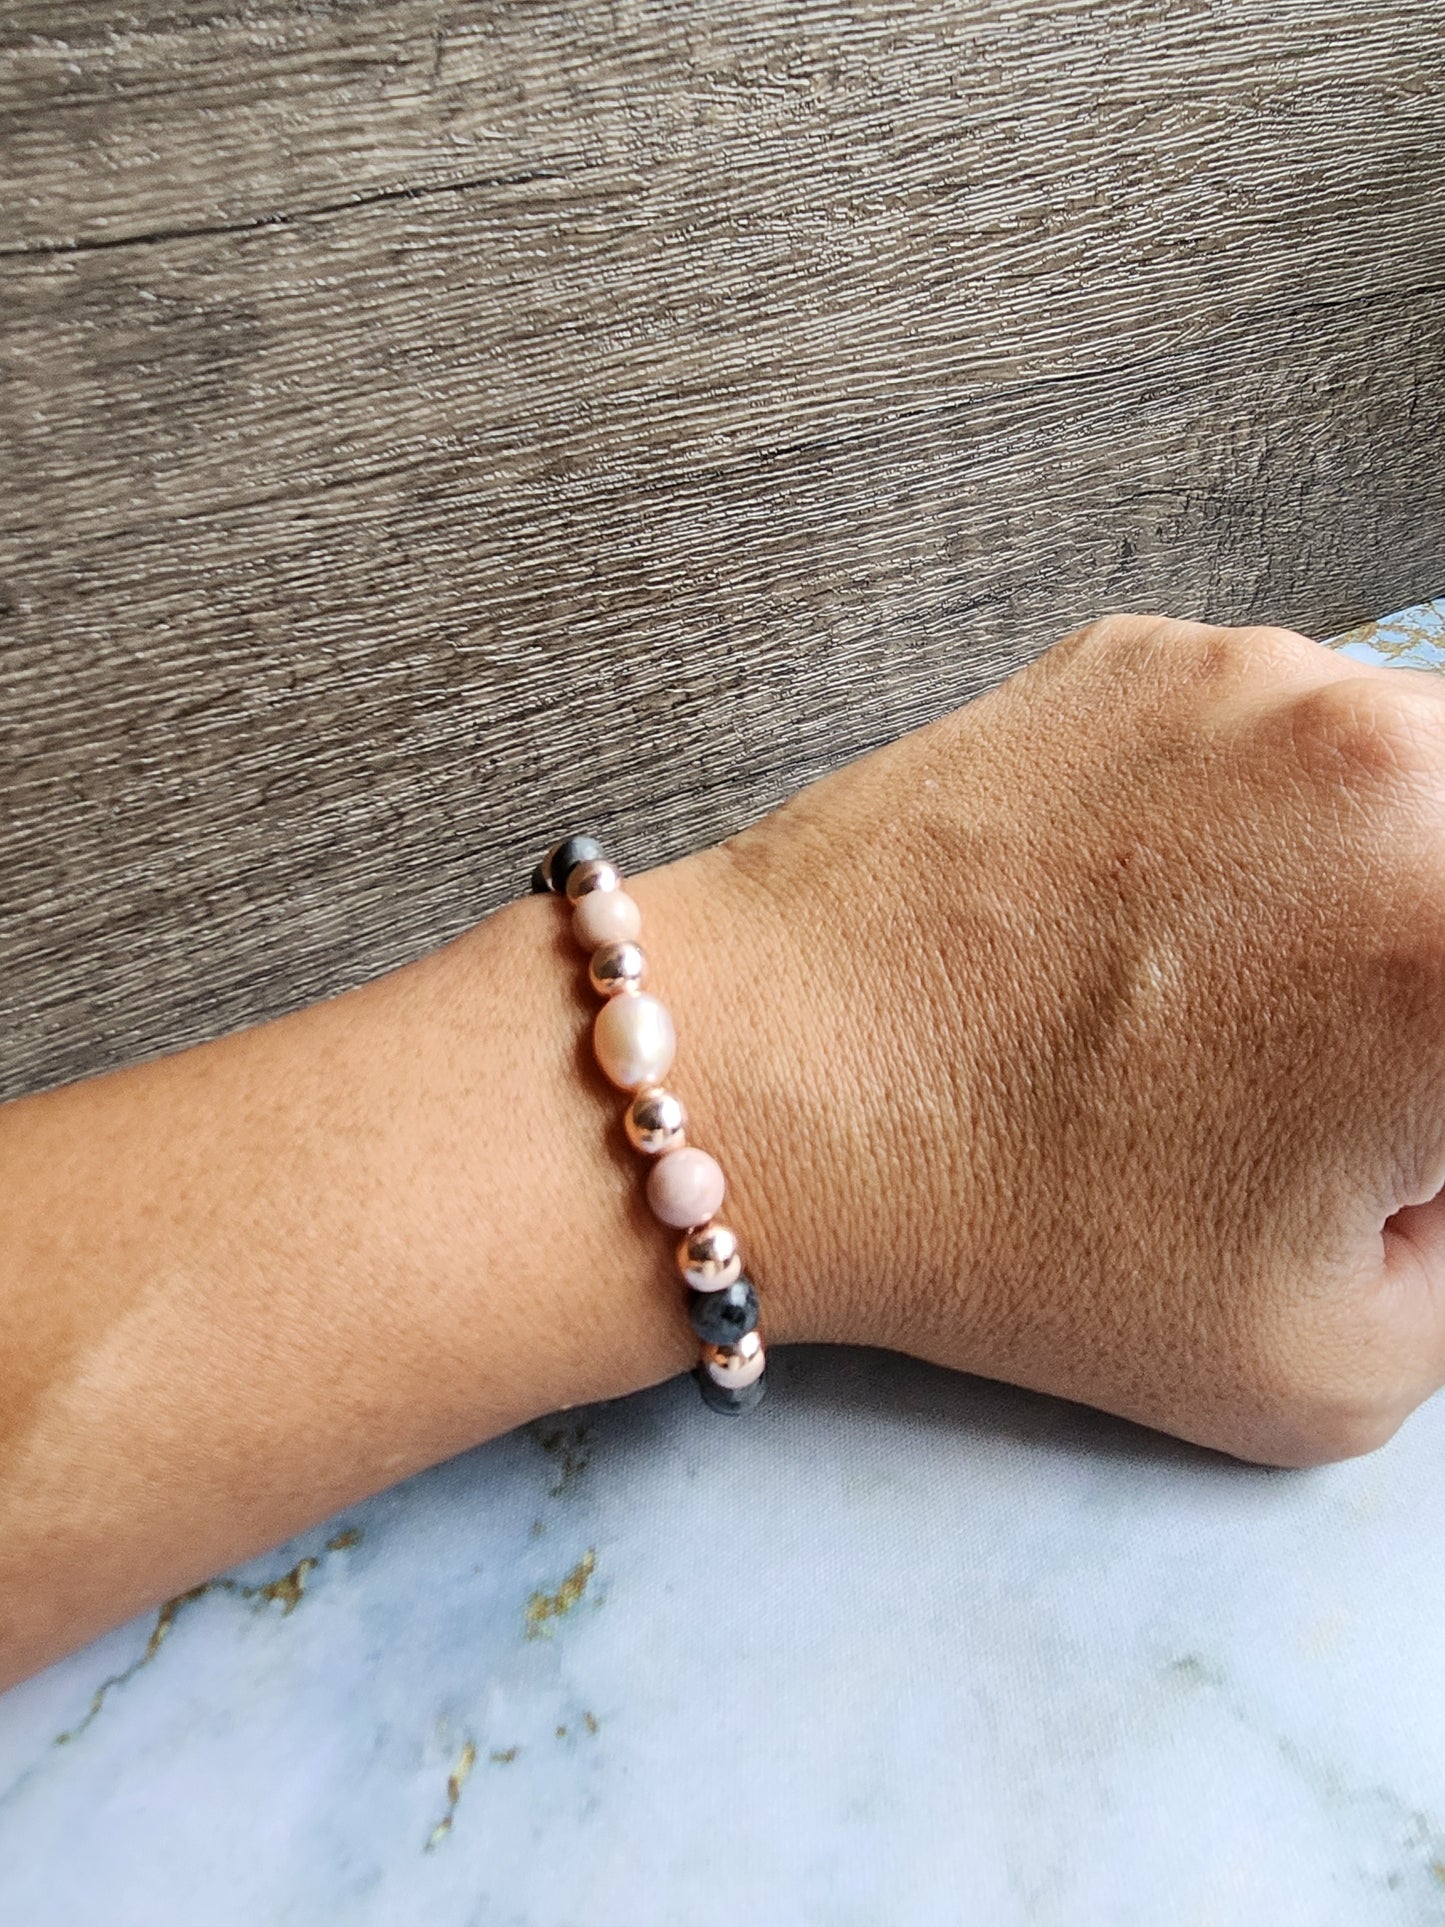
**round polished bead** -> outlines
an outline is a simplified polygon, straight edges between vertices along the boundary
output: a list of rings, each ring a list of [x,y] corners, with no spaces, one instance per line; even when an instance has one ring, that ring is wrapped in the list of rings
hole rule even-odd
[[[649,1156],[659,1155],[681,1148],[685,1141],[686,1113],[680,1099],[660,1086],[651,1086],[643,1089],[634,1097],[624,1116],[624,1127],[629,1140],[635,1149]]]
[[[733,1345],[758,1327],[759,1303],[755,1287],[749,1277],[741,1276],[727,1287],[714,1291],[690,1294],[688,1317],[697,1336],[706,1343],[717,1346]]]
[[[665,1154],[654,1166],[648,1178],[647,1195],[652,1212],[663,1224],[679,1228],[704,1225],[721,1206],[726,1188],[723,1172],[715,1159],[697,1147],[685,1147]]]
[[[734,1343],[724,1345],[708,1344],[704,1346],[701,1361],[704,1372],[715,1383],[727,1390],[742,1390],[754,1383],[762,1375],[766,1362],[765,1350],[760,1333],[753,1329]]]
[[[675,1052],[675,1033],[670,1013],[658,1000],[644,992],[610,998],[598,1012],[593,1030],[594,1050],[601,1069],[613,1084],[629,1092],[660,1081],[671,1065]]]
[[[565,894],[573,903],[594,892],[609,892],[621,889],[622,875],[616,866],[603,857],[578,862],[570,870],[565,887]]]
[[[728,1390],[717,1384],[700,1365],[694,1373],[704,1405],[714,1412],[730,1416],[739,1416],[752,1410],[762,1401],[767,1385],[766,1370],[749,1385],[739,1390]]]
[[[573,931],[582,948],[590,952],[605,943],[635,941],[640,934],[642,921],[640,909],[635,901],[624,889],[597,890],[585,895],[576,903],[572,918]]]
[[[677,1247],[676,1262],[684,1282],[697,1291],[711,1292],[730,1284],[741,1274],[742,1261],[737,1237],[730,1227],[720,1223],[711,1223],[690,1230]]]
[[[589,965],[589,979],[595,992],[608,997],[640,989],[647,973],[646,957],[641,948],[633,942],[614,942],[598,946]]]
[[[548,887],[559,894],[565,893],[572,870],[580,863],[603,858],[604,854],[602,846],[595,838],[585,835],[569,835],[552,847],[542,865]]]

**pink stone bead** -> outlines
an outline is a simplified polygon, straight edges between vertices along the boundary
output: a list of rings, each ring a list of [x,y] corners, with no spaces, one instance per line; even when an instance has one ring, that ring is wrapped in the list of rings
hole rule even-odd
[[[663,1155],[652,1168],[647,1185],[648,1200],[653,1213],[664,1224],[680,1230],[704,1223],[714,1215],[721,1206],[726,1188],[724,1175],[717,1161],[707,1153],[694,1147],[686,1147]]]
[[[590,892],[577,902],[572,919],[573,930],[582,949],[590,951],[607,942],[635,941],[640,934],[642,921],[639,907],[634,899],[622,889]]]

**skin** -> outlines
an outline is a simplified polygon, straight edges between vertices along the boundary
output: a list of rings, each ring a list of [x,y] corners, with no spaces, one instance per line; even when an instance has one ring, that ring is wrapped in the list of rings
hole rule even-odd
[[[1299,1466],[1374,1449],[1445,1379],[1445,696],[1430,678],[1362,669],[1295,635],[1127,617],[1080,632],[989,696],[840,771],[726,844],[634,879],[658,992],[675,1012],[681,1045],[672,1081],[731,1180],[728,1206],[764,1295],[769,1340],[877,1344],[1083,1401],[1243,1458]],[[555,900],[527,899],[427,960],[297,1017],[0,1110],[0,1680],[13,1681],[101,1630],[411,1472],[544,1412],[654,1384],[692,1362],[667,1235],[650,1221],[618,1123],[623,1101],[592,1068],[581,958]]]

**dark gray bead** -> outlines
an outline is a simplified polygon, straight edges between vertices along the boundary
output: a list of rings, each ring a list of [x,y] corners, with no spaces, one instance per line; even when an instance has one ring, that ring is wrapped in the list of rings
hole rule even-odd
[[[534,869],[531,875],[530,886],[531,892],[535,894],[546,894],[551,892],[544,864],[539,863]]]
[[[754,1283],[744,1274],[727,1286],[710,1292],[689,1292],[688,1315],[694,1331],[705,1342],[721,1346],[733,1344],[758,1325],[759,1303]]]
[[[565,894],[569,873],[579,863],[604,856],[603,848],[596,839],[585,835],[571,835],[557,846],[547,864],[547,878],[551,889],[558,894]]]
[[[754,1409],[763,1398],[767,1379],[766,1370],[750,1385],[740,1390],[727,1390],[720,1387],[700,1365],[694,1371],[704,1404],[712,1411],[726,1415],[740,1415]]]

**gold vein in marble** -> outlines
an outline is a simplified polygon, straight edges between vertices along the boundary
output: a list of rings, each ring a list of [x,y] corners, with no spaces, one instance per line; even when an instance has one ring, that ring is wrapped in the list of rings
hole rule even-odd
[[[525,1608],[526,1638],[533,1639],[550,1630],[550,1623],[569,1614],[583,1597],[596,1566],[596,1548],[589,1548],[564,1579],[555,1592],[534,1591]]]
[[[427,1841],[425,1851],[434,1851],[452,1830],[456,1811],[463,1790],[476,1763],[477,1749],[474,1741],[467,1739],[448,1778],[447,1787],[447,1810],[432,1829]]]
[[[583,1425],[554,1427],[544,1431],[537,1428],[530,1428],[542,1450],[557,1462],[558,1472],[556,1481],[549,1490],[548,1497],[561,1498],[581,1479],[591,1462],[591,1437],[589,1428]]]
[[[1419,652],[1440,651],[1445,645],[1445,633],[1438,615],[1428,604],[1423,610],[1411,611],[1363,624],[1332,639],[1333,645],[1365,644],[1388,660],[1396,661],[1406,658],[1419,659]]]
[[[182,1610],[209,1593],[224,1593],[259,1605],[280,1604],[283,1617],[289,1617],[303,1599],[308,1579],[321,1562],[317,1556],[306,1556],[274,1580],[247,1584],[228,1577],[211,1579],[163,1603],[143,1652],[129,1667],[105,1680],[95,1692],[85,1715],[74,1727],[55,1735],[54,1746],[71,1744],[87,1730],[102,1709],[108,1697],[156,1659]],[[325,1553],[351,1550],[362,1541],[359,1528],[347,1528],[326,1541]]]

